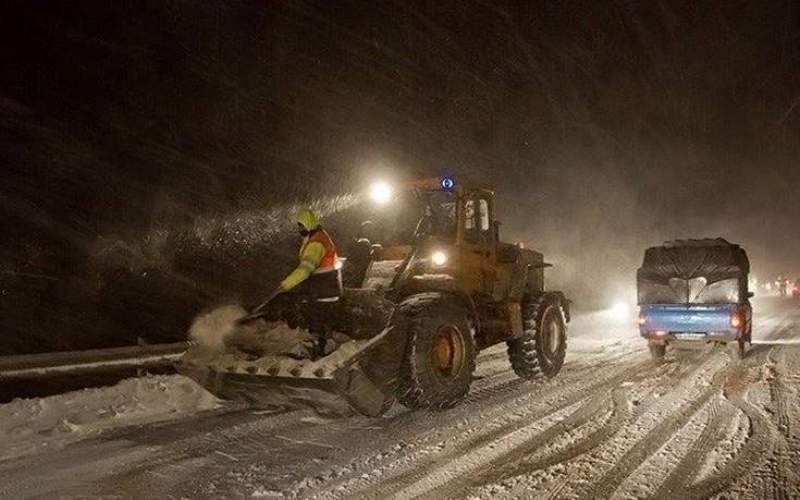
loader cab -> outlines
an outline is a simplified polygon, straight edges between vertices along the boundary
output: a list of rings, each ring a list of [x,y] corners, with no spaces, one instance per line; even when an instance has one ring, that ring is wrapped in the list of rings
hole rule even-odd
[[[462,265],[462,280],[465,288],[474,292],[492,294],[494,275],[492,271],[495,257],[497,231],[494,219],[494,192],[485,189],[466,190],[460,198],[462,202],[461,219],[457,244]]]
[[[484,188],[466,186],[452,182],[448,187],[439,179],[424,179],[409,183],[397,192],[393,205],[383,211],[392,220],[379,226],[392,227],[390,238],[383,239],[372,254],[372,271],[383,266],[378,262],[386,262],[386,266],[398,271],[390,281],[383,279],[382,288],[392,289],[401,284],[407,284],[412,277],[429,278],[451,276],[461,289],[472,295],[492,296],[495,290],[495,259],[498,254],[497,225],[494,216],[494,191]],[[372,287],[374,272],[369,272],[365,287]]]
[[[464,206],[464,225],[463,238],[465,241],[477,243],[491,243],[495,241],[496,237],[495,225],[493,222],[493,197],[491,192],[486,190],[476,190],[465,195]]]
[[[424,206],[423,213],[416,227],[414,238],[418,240],[426,238],[432,238],[447,242],[452,242],[456,239],[458,234],[460,205],[457,193],[446,191],[432,191],[423,193],[417,193],[417,196],[424,198]]]

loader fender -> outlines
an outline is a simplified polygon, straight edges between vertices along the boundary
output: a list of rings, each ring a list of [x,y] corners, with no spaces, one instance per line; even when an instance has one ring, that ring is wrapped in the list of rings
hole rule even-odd
[[[549,291],[544,293],[544,296],[547,296],[549,300],[557,302],[560,305],[564,315],[564,319],[565,323],[569,323],[571,318],[570,315],[570,307],[571,301],[567,299],[564,293],[560,291]]]
[[[397,311],[403,313],[406,317],[415,315],[423,302],[429,300],[441,300],[459,304],[467,310],[474,332],[480,331],[480,318],[477,312],[477,308],[471,296],[463,290],[455,289],[450,289],[444,290],[434,289],[406,295],[398,302]]]

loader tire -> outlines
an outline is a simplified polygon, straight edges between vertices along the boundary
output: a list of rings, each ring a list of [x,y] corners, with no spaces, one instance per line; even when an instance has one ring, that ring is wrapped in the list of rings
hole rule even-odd
[[[557,296],[546,294],[528,297],[523,305],[523,332],[522,336],[507,341],[509,360],[514,371],[520,378],[531,380],[543,377],[552,378],[560,371],[564,361],[566,350],[566,325],[563,308]]]
[[[409,297],[400,305],[407,327],[406,354],[398,377],[397,398],[404,406],[413,409],[438,409],[452,407],[465,397],[469,391],[473,372],[475,368],[476,348],[469,319],[469,310],[456,301],[440,293],[423,293]]]

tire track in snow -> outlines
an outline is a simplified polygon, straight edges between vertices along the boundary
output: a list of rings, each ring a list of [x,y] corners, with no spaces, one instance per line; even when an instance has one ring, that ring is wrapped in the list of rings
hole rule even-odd
[[[611,497],[627,476],[672,438],[709,400],[718,389],[723,389],[723,393],[735,386],[731,382],[741,379],[742,374],[747,374],[743,364],[729,361],[725,368],[715,374],[709,387],[688,405],[664,420],[635,446],[598,482],[597,487],[591,490],[593,495]],[[696,443],[694,447],[700,447],[683,468],[695,470],[695,475],[702,464],[702,460],[718,441],[712,428],[707,430],[706,441]],[[772,317],[756,322],[760,326],[770,323],[776,323],[770,328],[772,336],[785,328],[788,316],[776,318]],[[691,491],[689,485],[684,484],[683,493],[670,498],[689,498]],[[742,397],[730,403],[738,408],[743,407],[747,404]],[[750,448],[757,450],[764,444],[760,438],[752,443]],[[763,359],[763,352],[755,351],[749,358],[753,360]],[[718,349],[707,353],[709,358],[719,354]],[[750,405],[747,410],[758,415],[758,411]],[[750,382],[739,390],[745,391]],[[661,487],[666,488],[665,484],[671,482],[667,479]],[[721,416],[723,426],[727,417]],[[703,498],[709,495],[698,495]],[[673,490],[678,485],[672,485]],[[663,493],[660,489],[658,494]]]
[[[129,481],[135,485],[130,490],[142,492],[145,485],[141,475],[158,467],[168,468],[175,464],[207,456],[222,447],[218,443],[225,442],[228,447],[253,434],[255,429],[270,432],[280,432],[303,425],[298,419],[304,414],[299,412],[285,412],[261,416],[248,411],[221,413],[211,418],[206,415],[177,422],[161,423],[154,425],[129,427],[104,436],[71,445],[61,452],[45,458],[32,456],[20,463],[8,463],[6,467],[0,466],[3,481],[0,485],[0,498],[20,498],[34,496],[46,496],[50,493],[67,491],[72,485],[96,477],[103,477],[99,484],[110,484],[109,491],[116,491]],[[98,461],[113,464],[115,469],[122,469],[119,473],[109,473],[107,468],[85,469],[81,463]],[[43,472],[39,480],[31,481],[30,463],[35,463],[35,469]],[[206,462],[196,461],[193,466],[200,467]]]
[[[670,391],[684,380],[691,378],[696,373],[705,367],[705,363],[698,363],[685,372],[674,377],[675,373],[671,373],[667,384],[658,385],[653,381],[654,388],[648,392],[652,400],[638,407],[633,411],[623,391],[617,391],[613,392],[614,404],[614,409],[608,423],[582,440],[563,449],[534,461],[520,464],[515,470],[513,475],[507,475],[506,477],[515,477],[527,474],[568,461],[587,453],[603,444],[613,437],[627,424],[633,419],[646,412],[647,409],[659,399],[651,397],[656,390],[663,390]]]
[[[687,453],[667,477],[653,496],[653,498],[667,500],[677,498],[682,498],[681,494],[692,483],[699,472],[701,465],[706,457],[724,437],[726,430],[735,417],[735,409],[723,401],[713,400],[709,408],[709,416],[706,424],[700,436],[692,445]]]
[[[534,445],[541,445],[556,437],[567,428],[582,425],[597,412],[602,410],[608,404],[604,393],[602,397],[595,396],[590,398],[588,402],[579,402],[572,405],[581,404],[578,408],[573,410],[570,406],[560,407],[557,411],[531,421],[526,419],[525,425],[502,429],[502,435],[487,436],[466,450],[442,461],[444,465],[437,467],[436,463],[431,464],[433,470],[415,470],[410,476],[402,477],[402,482],[392,484],[390,496],[401,498],[450,498],[459,487],[452,488],[459,480],[473,472],[480,473],[486,463],[503,463],[506,457],[513,454],[519,447],[518,442]],[[374,498],[386,497],[386,490],[381,487],[381,493]],[[517,439],[526,436],[531,436],[526,439]],[[558,416],[567,412],[566,416]]]
[[[747,416],[750,427],[747,440],[735,457],[724,466],[723,470],[689,486],[678,494],[681,498],[692,499],[704,499],[721,492],[730,487],[733,482],[753,472],[761,459],[770,450],[770,443],[775,436],[768,419],[752,404],[745,400],[746,393],[750,385],[754,382],[753,377],[748,372],[748,366],[733,363],[731,367],[731,373],[723,388],[723,393],[730,403]],[[758,360],[764,357],[762,353],[754,357]],[[757,365],[759,372],[762,365]]]
[[[595,448],[615,435],[624,425],[632,415],[625,391],[618,387],[612,393],[612,413],[607,423],[599,429],[589,435],[584,439],[578,442],[535,461],[520,463],[506,471],[499,479],[509,478],[531,473],[572,459],[588,452]]]
[[[359,483],[352,488],[362,487],[366,480],[368,489],[372,482],[362,477],[364,473],[372,473],[388,469],[395,472],[405,466],[415,454],[421,455],[420,460],[408,465],[415,468],[424,460],[439,460],[439,456],[434,457],[424,449],[425,445],[442,440],[441,434],[443,430],[452,434],[445,439],[458,438],[468,435],[486,426],[486,422],[499,418],[513,412],[519,412],[534,397],[536,406],[542,405],[546,400],[560,397],[581,390],[594,379],[587,376],[590,372],[594,377],[602,377],[605,372],[613,373],[624,371],[614,365],[618,362],[640,351],[616,353],[609,357],[603,357],[595,362],[603,365],[598,369],[594,363],[571,371],[563,378],[557,378],[544,383],[533,383],[520,379],[509,370],[504,373],[513,378],[502,383],[473,390],[460,405],[442,412],[422,412],[408,411],[387,420],[386,426],[390,433],[403,437],[406,444],[400,456],[390,453],[383,453],[383,459],[371,461],[372,453],[363,453],[348,465],[352,472],[320,486],[325,489],[314,489],[313,497],[324,497],[341,491],[341,487],[350,483]],[[464,419],[472,420],[471,427],[451,428],[446,426]],[[408,444],[408,431],[416,431],[421,428],[427,430]],[[636,366],[650,363],[644,360]]]
[[[443,483],[449,483],[447,474],[452,466],[465,457],[471,457],[474,451],[501,441],[508,436],[535,424],[536,422],[589,398],[590,402],[583,406],[566,419],[584,421],[598,412],[608,400],[606,392],[614,388],[621,383],[635,379],[646,379],[653,375],[650,371],[663,371],[661,367],[653,367],[652,362],[648,360],[622,370],[608,378],[586,385],[571,395],[561,399],[555,404],[531,413],[524,418],[472,438],[445,453],[427,457],[422,461],[415,463],[412,469],[388,479],[366,490],[358,491],[357,496],[364,497],[382,498],[396,495],[405,496],[404,491],[424,481],[426,477],[436,475],[430,470],[438,464],[443,464],[437,474],[442,475]],[[562,425],[556,424],[558,432],[544,429],[549,439],[558,435],[563,429]],[[423,490],[416,494],[426,494],[431,490]],[[434,488],[444,487],[442,484],[435,484]],[[595,397],[598,392],[602,392],[602,397]],[[535,447],[541,446],[537,439]],[[641,371],[644,367],[650,370]]]
[[[793,451],[792,455],[796,469],[800,472],[800,430],[796,424],[800,421],[800,349],[789,349],[785,349],[784,369],[781,375],[784,387],[792,393],[788,400],[791,403],[786,407],[786,411],[789,416],[789,427],[787,431],[788,437],[787,437],[790,447]]]
[[[495,467],[488,468],[487,473],[477,478],[472,474],[467,486],[478,487],[491,482],[495,482],[531,473],[567,461],[584,454],[599,446],[612,437],[624,426],[633,415],[627,397],[627,390],[623,387],[616,387],[611,392],[611,399],[612,407],[610,416],[605,424],[585,437],[563,448],[539,458],[528,461],[523,458],[516,461],[509,461],[505,464],[499,464]],[[664,375],[668,376],[666,384],[656,385],[658,379],[646,380],[654,387],[648,392],[652,393],[656,389],[670,390],[684,380],[692,376],[704,367],[705,363],[690,365],[690,369],[676,375],[680,370],[682,363],[673,363],[664,367],[668,370]],[[637,413],[641,413],[648,405],[638,408]],[[568,430],[574,430],[579,426],[575,426]]]
[[[559,450],[541,457],[526,461],[524,456],[519,460],[506,460],[504,464],[499,464],[495,467],[486,467],[486,473],[476,477],[472,473],[465,487],[454,494],[449,492],[447,496],[454,497],[464,495],[466,487],[478,487],[512,478],[521,476],[574,459],[600,446],[612,438],[632,419],[645,413],[652,405],[673,399],[680,391],[673,390],[685,381],[692,379],[696,373],[706,368],[713,361],[707,357],[698,359],[692,359],[688,365],[682,361],[661,365],[667,370],[665,383],[660,383],[658,378],[646,379],[645,392],[649,400],[632,411],[626,395],[628,391],[623,387],[617,387],[611,393],[613,405],[611,414],[606,423],[585,437]],[[668,394],[660,398],[652,396],[657,391]],[[565,484],[561,482],[555,485],[559,491]],[[574,426],[568,430],[575,430],[578,426]],[[639,388],[635,392],[643,392]],[[537,450],[533,449],[531,455]]]
[[[767,460],[767,466],[771,483],[771,489],[772,497],[780,500],[797,497],[800,493],[796,466],[791,459],[792,429],[786,402],[792,400],[783,379],[784,375],[787,371],[786,354],[786,349],[774,347],[767,356],[768,362],[764,367],[764,374],[768,385],[771,409],[770,415],[777,434],[781,434],[773,446],[773,456]]]
[[[446,497],[458,497],[464,495],[467,489],[530,473],[543,468],[561,463],[583,454],[598,446],[617,432],[631,416],[630,409],[624,388],[616,388],[611,391],[611,401],[608,400],[608,393],[600,394],[567,418],[555,424],[519,447],[515,448],[508,455],[502,456],[484,465],[481,472],[472,473],[460,485],[457,479],[452,480],[447,486],[429,492],[428,496],[441,498]],[[525,463],[524,458],[533,453],[539,448],[563,434],[583,426],[610,405],[610,417],[607,423],[578,442],[535,461]]]
[[[796,465],[790,463],[788,467],[780,467],[774,456],[777,451],[779,457],[783,455],[786,462],[784,440],[792,433],[790,427],[785,427],[786,432],[780,432],[782,425],[790,424],[785,405],[787,396],[778,374],[786,370],[774,370],[775,365],[785,365],[786,349],[773,345],[765,356],[758,352],[752,352],[750,358],[754,360],[745,359],[746,365],[755,365],[757,374],[764,374],[767,382],[773,409],[772,422],[754,405],[746,401],[746,394],[756,374],[748,377],[743,366],[738,366],[740,380],[748,380],[747,385],[731,384],[724,388],[724,393],[729,399],[731,404],[745,416],[749,426],[748,437],[745,443],[736,455],[728,461],[720,472],[712,475],[693,485],[686,481],[681,484],[682,489],[674,488],[676,495],[685,498],[706,498],[728,488],[737,480],[755,472],[759,462],[766,454],[765,466],[772,498],[787,498],[787,479],[784,474],[789,471],[793,477],[791,483],[795,485],[794,496],[800,496],[796,474],[791,472]],[[782,337],[796,327],[797,311],[791,311],[778,316],[773,316],[758,322],[759,329],[770,330],[765,338],[772,340]],[[765,364],[757,364],[762,357],[766,358]],[[659,492],[667,491],[663,484]],[[714,429],[707,429],[703,432],[712,433]],[[756,349],[765,347],[756,345]]]
[[[786,402],[788,399],[788,391],[782,379],[782,373],[785,372],[786,360],[786,350],[773,348],[767,357],[768,363],[765,367],[766,375],[766,379],[768,383],[771,403],[772,407],[772,418],[779,432],[787,439],[791,434],[791,425],[786,406]]]
[[[676,411],[666,416],[653,428],[643,436],[598,480],[579,491],[578,496],[582,498],[593,497],[609,498],[613,495],[626,478],[635,472],[638,467],[662,446],[692,418],[710,399],[722,386],[732,370],[729,364],[714,374],[710,383],[700,394]]]

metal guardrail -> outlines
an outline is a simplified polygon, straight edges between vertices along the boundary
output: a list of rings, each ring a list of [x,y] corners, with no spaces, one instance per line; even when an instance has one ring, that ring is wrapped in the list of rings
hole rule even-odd
[[[115,348],[7,356],[0,357],[0,382],[21,379],[49,378],[59,376],[97,373],[120,369],[143,369],[161,367],[171,364],[184,353],[191,344],[190,342],[177,342],[179,343],[141,345]]]

